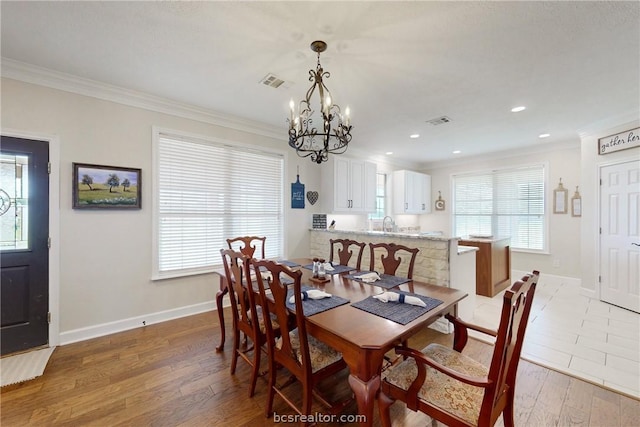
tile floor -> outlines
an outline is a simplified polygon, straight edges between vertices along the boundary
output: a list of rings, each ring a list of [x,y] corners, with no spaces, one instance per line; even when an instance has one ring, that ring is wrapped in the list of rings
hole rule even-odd
[[[640,315],[630,311],[580,295],[579,284],[554,276],[545,277],[543,273],[539,280],[522,351],[522,358],[570,375],[595,383],[636,398],[640,398]],[[474,323],[495,329],[499,321],[502,298],[502,293],[492,298],[476,295],[476,308],[474,312]]]

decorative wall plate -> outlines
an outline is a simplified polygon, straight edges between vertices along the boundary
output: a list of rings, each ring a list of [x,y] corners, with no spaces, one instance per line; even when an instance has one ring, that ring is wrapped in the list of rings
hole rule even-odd
[[[313,205],[317,202],[319,195],[317,191],[307,191],[306,196],[307,199],[311,205]]]

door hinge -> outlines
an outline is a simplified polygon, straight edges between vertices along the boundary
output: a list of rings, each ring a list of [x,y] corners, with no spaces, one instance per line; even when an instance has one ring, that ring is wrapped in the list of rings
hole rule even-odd
[[[48,162],[47,166],[47,170],[48,174],[51,174],[51,162]]]
[[[47,322],[50,323],[51,323],[51,312],[48,312],[47,315]]]
[[[598,278],[598,282],[601,283],[601,277],[599,274]]]
[[[51,237],[48,237],[47,242],[47,246],[50,250],[51,246]]]

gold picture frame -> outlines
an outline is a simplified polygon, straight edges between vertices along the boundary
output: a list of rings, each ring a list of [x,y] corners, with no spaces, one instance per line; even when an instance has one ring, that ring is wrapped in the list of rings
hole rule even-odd
[[[568,190],[564,188],[560,177],[560,181],[557,188],[553,192],[553,213],[558,214],[566,214],[567,212],[568,194]]]
[[[574,194],[571,200],[571,216],[574,217],[581,217],[582,205],[581,200],[581,196],[578,190],[578,186],[576,186],[576,189]]]

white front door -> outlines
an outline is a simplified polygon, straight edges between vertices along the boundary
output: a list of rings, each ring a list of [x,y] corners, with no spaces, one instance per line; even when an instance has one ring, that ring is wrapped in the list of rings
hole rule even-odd
[[[640,162],[632,161],[603,167],[600,170],[601,185],[600,208],[601,231],[600,236],[600,274],[601,300],[640,313]]]

